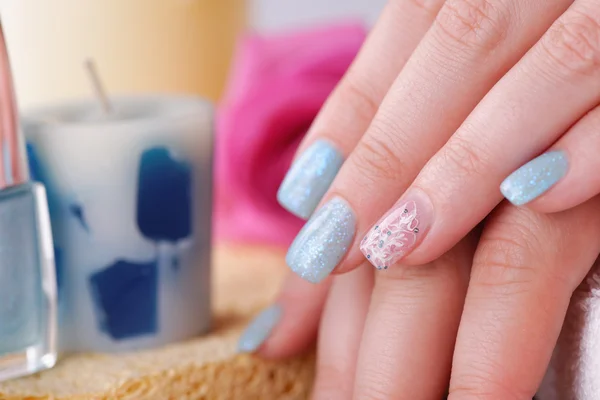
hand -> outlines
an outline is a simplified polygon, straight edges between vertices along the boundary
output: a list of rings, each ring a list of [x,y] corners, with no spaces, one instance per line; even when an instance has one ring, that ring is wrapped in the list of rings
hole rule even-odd
[[[275,306],[260,316],[241,339],[242,350],[258,350],[260,355],[271,358],[285,357],[301,351],[309,345],[314,337],[326,295],[329,291],[320,325],[317,370],[313,400],[381,399],[439,400],[449,391],[449,399],[531,399],[540,384],[559,334],[571,295],[589,270],[600,251],[600,196],[568,211],[547,215],[505,204],[499,207],[487,220],[476,251],[477,234],[473,233],[444,256],[426,265],[391,269],[383,275],[365,265],[343,276],[336,276],[330,289],[331,278],[318,285],[310,285],[291,273]]]
[[[362,251],[377,268],[390,268],[399,262],[415,266],[434,261],[458,242],[502,200],[500,185],[510,201],[550,213],[570,208],[592,197],[600,188],[600,174],[593,173],[600,165],[597,150],[600,140],[600,44],[600,3],[592,0],[391,0],[347,75],[317,117],[279,193],[280,202],[293,213],[308,218],[318,205],[322,205],[296,240],[288,256],[289,265],[299,276],[316,283],[334,271],[341,274],[359,266],[365,260],[359,245],[364,237]],[[544,151],[545,153],[514,175],[510,173]]]
[[[292,270],[311,282],[326,282],[294,296],[304,302],[288,313],[289,302],[284,300],[262,320],[269,328],[277,315],[283,318],[259,352],[267,357],[289,354],[309,343],[315,317],[325,296],[328,274],[348,272],[365,263],[358,244],[366,236],[362,250],[377,267],[390,270],[374,277],[363,267],[335,281],[321,330],[320,370],[316,393],[330,370],[338,392],[377,398],[419,393],[416,398],[434,398],[447,381],[451,355],[436,332],[454,345],[450,319],[462,292],[456,278],[447,278],[458,266],[439,258],[457,243],[502,200],[499,186],[512,202],[540,211],[560,211],[584,202],[598,192],[598,179],[587,175],[597,161],[591,155],[599,136],[593,130],[600,112],[595,108],[600,100],[597,37],[600,5],[590,0],[485,1],[481,0],[391,0],[354,65],[324,107],[300,149],[298,157],[279,192],[280,202],[295,214],[308,218],[322,204],[292,246],[287,258]],[[491,218],[475,257],[452,369],[451,395],[460,398],[524,398],[535,391],[558,331],[569,294],[593,259],[598,253],[597,232],[587,225],[586,247],[572,241],[595,216],[588,208],[583,218],[578,214],[587,204],[549,217],[508,207]],[[444,257],[463,259],[469,239]],[[437,299],[424,308],[414,307],[417,288],[425,299]],[[544,151],[551,151],[514,176],[511,172]],[[356,385],[342,386],[343,379],[353,375],[356,367]],[[521,214],[542,226],[537,228],[514,217]],[[347,333],[351,336],[333,342],[324,338]],[[370,276],[376,282],[372,297],[367,288]],[[444,283],[422,284],[428,276]],[[570,260],[565,245],[577,250]],[[344,309],[330,305],[337,303],[353,303]],[[364,333],[360,327],[368,311]],[[412,358],[403,364],[400,356]],[[586,185],[576,184],[586,177]],[[533,179],[543,173],[546,179]]]
[[[297,215],[311,218],[288,252],[287,263],[300,276],[313,283],[324,281],[335,268],[335,273],[348,272],[366,263],[358,248],[376,267],[390,271],[376,275],[372,298],[365,287],[369,276],[363,267],[337,281],[354,279],[356,304],[343,310],[332,305],[341,284],[335,283],[326,309],[335,309],[339,321],[328,329],[328,310],[323,321],[322,338],[349,331],[343,324],[360,328],[344,340],[321,340],[320,361],[325,371],[344,365],[323,354],[341,352],[347,359],[357,352],[355,397],[396,398],[412,393],[417,398],[439,395],[453,355],[444,339],[454,345],[451,318],[459,307],[451,300],[463,298],[457,278],[447,278],[456,263],[440,257],[451,249],[502,200],[500,189],[513,203],[544,212],[566,210],[595,196],[600,180],[589,175],[597,161],[591,155],[596,145],[600,95],[599,43],[600,4],[590,0],[487,1],[483,0],[391,0],[355,63],[316,120],[279,192],[279,201]],[[568,296],[599,253],[595,230],[586,224],[589,236],[578,236],[584,223],[598,222],[590,201],[577,208],[547,217],[525,209],[507,208],[490,218],[475,258],[454,355],[450,391],[455,398],[525,398],[536,390],[561,323]],[[419,308],[408,283],[415,282],[421,292],[432,308]],[[325,288],[311,287],[313,310],[318,310]],[[272,340],[289,326],[286,307]],[[463,259],[467,240],[449,254],[450,259]],[[260,351],[267,356],[277,353],[270,339]],[[513,175],[512,171],[544,151],[542,156]],[[369,309],[362,335],[359,315]],[[302,339],[289,344],[308,343],[309,333],[298,333]],[[585,239],[591,242],[584,248],[572,238]],[[444,284],[423,283],[428,275]],[[353,371],[344,370],[337,376],[354,376]],[[403,292],[412,297],[401,303]],[[537,224],[521,222],[515,215]]]

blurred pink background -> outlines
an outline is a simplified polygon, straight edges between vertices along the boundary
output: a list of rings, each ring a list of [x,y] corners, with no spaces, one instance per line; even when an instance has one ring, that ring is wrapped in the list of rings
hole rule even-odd
[[[294,217],[277,204],[276,192],[290,164],[295,151],[321,106],[355,57],[366,35],[366,31],[362,24],[346,24],[300,30],[294,33],[271,35],[249,34],[240,41],[227,87],[217,117],[215,232],[217,239],[285,245],[289,243],[302,225],[302,221]]]

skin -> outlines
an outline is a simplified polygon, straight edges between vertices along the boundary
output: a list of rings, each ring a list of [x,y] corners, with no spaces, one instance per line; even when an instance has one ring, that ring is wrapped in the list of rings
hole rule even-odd
[[[277,303],[284,308],[283,318],[258,353],[264,357],[277,359],[302,352],[313,342],[319,322],[317,373],[312,399],[440,399],[449,389],[450,399],[531,399],[540,383],[556,342],[572,294],[593,264],[600,250],[600,198],[595,198],[577,207],[563,212],[547,215],[504,203],[491,214],[481,233],[473,232],[448,253],[431,263],[376,273],[367,263],[351,272],[318,285],[310,285],[291,273]]]
[[[391,0],[348,73],[326,103],[299,150],[299,154],[318,139],[326,139],[338,147],[347,159],[320,204],[336,196],[344,198],[358,216],[354,242],[329,281],[311,286],[291,275],[278,302],[285,311],[282,319],[259,353],[272,359],[297,353],[310,344],[320,323],[318,366],[314,399],[439,399],[449,389],[450,399],[531,399],[540,383],[562,325],[570,297],[600,253],[600,209],[597,147],[600,141],[600,67],[600,3],[590,0]],[[396,201],[416,189],[427,195],[435,211],[430,229],[401,263],[384,272],[375,272],[359,250],[360,241]],[[558,184],[525,207],[516,207],[502,201],[499,184],[514,170],[545,151],[561,149],[569,156],[569,171]],[[486,217],[482,232],[473,230]]]

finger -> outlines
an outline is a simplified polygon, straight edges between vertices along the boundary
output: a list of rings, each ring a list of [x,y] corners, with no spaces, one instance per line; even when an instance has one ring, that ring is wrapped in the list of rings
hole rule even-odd
[[[462,309],[475,242],[474,238],[468,238],[446,255],[428,265],[391,270],[386,274],[376,274],[374,290],[361,344],[356,375],[354,399],[442,399],[448,387],[454,343]]]
[[[327,252],[312,251],[315,238],[300,237],[289,259],[293,270],[318,278],[333,270],[345,253],[343,249],[351,249],[336,272],[345,272],[355,267],[364,259],[354,242],[358,242],[373,224],[403,193],[427,161],[450,137],[482,98],[504,73],[511,68],[568,4],[569,0],[540,0],[532,1],[506,0],[494,2],[482,0],[447,0],[436,21],[392,86],[367,132],[340,171],[325,199],[337,201],[335,208],[339,210],[344,205],[343,214],[355,222],[346,226],[357,230],[343,234],[344,246],[330,248]],[[382,253],[394,253],[398,258],[409,253],[427,233],[434,216],[434,210],[428,198],[415,192],[398,205],[399,215],[405,211],[418,214],[418,218],[402,219],[402,225],[372,233],[365,244],[376,255],[371,261],[382,260]],[[336,240],[330,234],[340,235],[339,231],[327,233],[321,226],[319,238]],[[302,233],[314,234],[314,226]],[[384,269],[389,263],[373,264]],[[316,270],[306,274],[307,268]],[[416,220],[419,226],[411,224]]]
[[[532,209],[544,212],[556,212],[566,210],[584,202],[600,193],[600,175],[596,172],[600,170],[600,158],[597,150],[600,146],[600,107],[596,107],[584,117],[563,136],[545,153],[529,162],[511,174],[500,186],[502,192],[507,199],[516,205],[526,205]],[[541,184],[535,177],[543,178],[545,183]]]
[[[349,274],[335,278],[325,308],[320,326],[317,356],[317,371],[313,389],[312,400],[347,400],[352,398],[357,357],[373,286],[373,270],[369,268],[359,268]]]
[[[585,276],[600,251],[600,198],[596,198],[578,207],[561,213],[547,215],[508,205],[499,208],[488,221],[477,249],[455,350],[449,398],[462,400],[475,399],[532,399],[543,377],[559,334],[572,293]]]
[[[314,343],[321,314],[330,285],[330,280],[325,281],[318,285],[311,285],[290,272],[275,303],[261,312],[248,326],[240,338],[238,344],[238,351],[243,352],[258,352],[262,357],[276,359],[290,357],[305,350]]]
[[[502,200],[498,188],[503,179],[518,166],[550,146],[576,121],[600,102],[600,42],[596,41],[600,33],[600,3],[592,0],[578,0],[556,21],[544,36],[528,53],[488,94],[441,150],[428,163],[398,205],[402,206],[411,196],[411,189],[429,201],[432,210],[429,215],[435,214],[429,233],[422,239],[422,243],[402,262],[419,264],[442,254],[486,216]],[[538,176],[534,173],[530,178],[536,187],[545,187],[555,176]],[[550,161],[559,169],[566,167],[562,157],[550,157]],[[399,256],[389,256],[397,261]]]
[[[299,156],[286,176],[278,192],[278,200],[282,206],[297,216],[307,219],[313,212],[333,180],[342,164],[344,158],[352,151],[370,123],[382,99],[392,83],[433,21],[437,12],[445,0],[390,0],[350,69],[325,104],[309,131],[298,152]]]

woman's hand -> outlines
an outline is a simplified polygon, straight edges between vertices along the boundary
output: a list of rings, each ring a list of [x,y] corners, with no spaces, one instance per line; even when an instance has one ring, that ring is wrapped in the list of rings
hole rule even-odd
[[[390,268],[397,262],[421,266],[443,255],[477,225],[502,199],[501,190],[515,204],[528,203],[536,210],[554,212],[575,206],[600,191],[600,175],[594,172],[600,162],[595,152],[600,142],[600,55],[600,3],[593,0],[391,0],[353,65],[316,120],[279,192],[280,202],[293,213],[308,218],[316,208],[317,212],[296,240],[288,256],[288,263],[297,274],[314,283],[331,274],[351,271],[368,258],[378,268]],[[545,153],[512,176],[511,173],[540,153]]]
[[[320,318],[317,371],[313,399],[344,400],[353,399],[441,399],[449,389],[451,399],[531,399],[540,384],[559,334],[571,295],[589,270],[600,251],[600,196],[577,207],[560,213],[545,215],[504,203],[487,220],[475,251],[479,234],[474,232],[444,256],[426,265],[395,268],[382,274],[365,265],[347,274],[335,277],[330,289],[331,278],[318,285],[310,285],[292,274],[275,305],[247,331],[241,342],[243,350],[259,350],[260,355],[271,358],[289,356],[306,348],[313,339]],[[325,300],[324,314],[319,317]]]
[[[289,211],[310,219],[290,248],[286,259],[293,272],[318,286],[301,286],[293,277],[279,304],[250,329],[246,349],[257,348],[275,325],[272,335],[260,348],[261,355],[275,357],[294,353],[310,343],[323,301],[327,302],[320,332],[316,398],[438,399],[450,384],[451,399],[524,399],[532,397],[546,369],[570,296],[600,252],[600,200],[594,197],[600,190],[600,178],[593,172],[600,160],[595,154],[600,138],[600,2],[592,0],[391,0],[353,65],[315,121],[277,196]],[[501,202],[503,194],[516,205],[529,205],[526,209],[504,204],[488,219],[475,253],[476,237],[466,235]],[[326,297],[331,273],[353,272],[335,278],[330,294]],[[365,258],[377,268],[387,272],[373,273]]]

